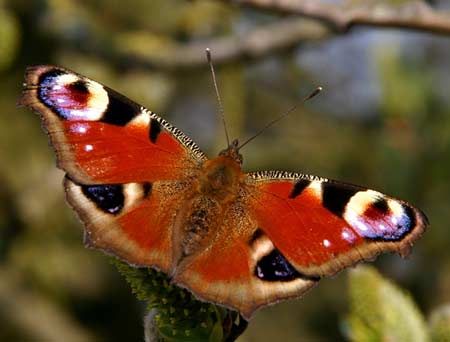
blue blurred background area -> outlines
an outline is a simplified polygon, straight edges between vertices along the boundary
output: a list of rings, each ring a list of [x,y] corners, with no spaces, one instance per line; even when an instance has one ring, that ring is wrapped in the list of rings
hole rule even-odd
[[[17,106],[26,65],[54,64],[66,67],[117,90],[160,115],[189,136],[211,157],[227,146],[204,50],[211,47],[230,135],[242,141],[300,101],[320,84],[324,91],[242,149],[245,171],[282,170],[306,173],[366,186],[405,200],[422,209],[430,219],[431,227],[416,244],[407,261],[396,255],[382,255],[374,263],[383,274],[410,292],[425,316],[435,307],[450,300],[450,35],[398,28],[357,26],[347,31],[337,31],[320,21],[221,1],[129,0],[125,3],[117,0],[0,0],[0,322],[0,340],[81,341],[142,341],[145,306],[137,301],[124,280],[102,253],[84,248],[82,241],[82,226],[64,200],[62,181],[64,173],[55,167],[55,158],[37,115]],[[330,341],[346,339],[344,326],[348,308],[346,274],[344,270],[337,276],[324,280],[301,299],[289,301],[258,311],[240,341]],[[446,1],[432,1],[433,9],[446,13]]]

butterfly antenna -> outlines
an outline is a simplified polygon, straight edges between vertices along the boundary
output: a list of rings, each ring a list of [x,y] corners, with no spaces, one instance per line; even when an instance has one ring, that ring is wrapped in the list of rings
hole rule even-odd
[[[238,152],[243,147],[262,133],[267,129],[290,114],[300,106],[320,93],[323,89],[323,88],[319,86],[307,96],[299,103],[296,104],[287,111],[271,121],[266,125],[259,131],[254,135],[248,139],[238,147]]]
[[[206,48],[206,54],[207,58],[211,71],[213,83],[218,103],[223,125],[225,132],[228,147],[230,144],[228,132],[225,119],[223,106],[222,103],[217,84],[216,79],[214,68],[212,61],[212,57],[211,52],[209,48]]]

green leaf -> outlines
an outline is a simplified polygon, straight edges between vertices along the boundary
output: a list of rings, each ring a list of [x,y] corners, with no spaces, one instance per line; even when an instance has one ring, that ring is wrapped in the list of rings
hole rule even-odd
[[[430,327],[430,331],[431,341],[435,342],[450,341],[450,303],[445,305],[441,306],[434,310],[433,311],[430,316],[430,321],[429,325]]]
[[[208,341],[211,342],[222,342],[224,337],[223,334],[223,329],[222,325],[220,321],[217,321],[212,330],[211,334]]]
[[[210,303],[199,301],[189,292],[172,284],[164,273],[148,268],[139,268],[133,267],[117,259],[111,259],[113,263],[128,282],[133,292],[139,300],[147,302],[150,313],[146,318],[146,335],[156,335],[155,340],[171,342],[221,342],[238,330],[242,333],[239,329],[240,325],[234,323],[239,316],[237,312],[220,307]],[[224,331],[225,326],[229,329]]]
[[[418,342],[429,341],[427,327],[423,316],[409,295],[404,291],[383,277],[374,269],[368,266],[361,266],[349,272],[350,282],[349,286],[350,296],[350,313],[348,318],[349,336],[352,341],[403,341]]]

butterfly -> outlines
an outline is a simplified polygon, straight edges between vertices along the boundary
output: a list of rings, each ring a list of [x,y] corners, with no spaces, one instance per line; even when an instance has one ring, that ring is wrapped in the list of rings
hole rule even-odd
[[[406,202],[367,188],[304,174],[277,171],[243,172],[239,142],[234,141],[215,158],[209,159],[189,137],[154,113],[111,89],[65,68],[47,65],[29,67],[26,72],[23,94],[19,102],[40,114],[45,129],[56,153],[58,167],[65,171],[64,186],[67,200],[85,226],[84,240],[87,246],[105,251],[137,267],[150,267],[165,272],[174,284],[186,288],[201,300],[213,302],[238,311],[247,319],[260,307],[300,295],[315,285],[323,277],[333,275],[344,268],[374,257],[383,252],[396,252],[403,256],[408,254],[412,245],[422,234],[428,225],[428,220],[422,212]]]

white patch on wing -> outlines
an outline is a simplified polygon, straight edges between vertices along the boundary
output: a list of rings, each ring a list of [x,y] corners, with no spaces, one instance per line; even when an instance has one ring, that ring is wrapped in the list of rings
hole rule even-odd
[[[149,113],[145,111],[142,111],[128,123],[128,125],[143,126],[149,126],[150,122],[150,115]]]
[[[143,187],[142,184],[138,183],[127,183],[129,184],[124,184],[123,188],[125,199],[125,206],[123,206],[128,208],[133,206],[134,204],[142,199],[144,195]]]
[[[80,80],[80,77],[77,76],[73,74],[68,73],[64,73],[55,77],[55,86],[52,87],[53,90],[61,90],[62,88],[63,87]]]
[[[353,195],[347,204],[346,209],[343,217],[347,220],[346,215],[354,216],[355,215],[362,215],[366,210],[369,207],[380,198],[385,198],[382,194],[376,191],[372,190],[368,190],[364,191],[360,191]]]
[[[250,255],[252,260],[253,260],[255,265],[256,265],[259,260],[263,257],[267,255],[274,250],[274,246],[272,242],[266,235],[263,235],[256,240],[255,240],[252,246],[252,250]]]
[[[73,125],[71,131],[72,132],[76,133],[83,134],[87,132],[87,128],[86,125],[82,124],[76,124],[78,125]]]
[[[355,241],[356,237],[354,231],[346,227],[345,226],[342,230],[341,237],[346,241],[351,244],[353,244]]]
[[[399,217],[403,215],[404,214],[404,210],[403,207],[398,201],[390,199],[389,201],[388,199],[388,204],[391,212],[392,212],[395,217]]]
[[[311,191],[317,198],[321,198],[322,196],[322,183],[324,182],[315,180],[313,181],[311,181],[311,182],[305,190]]]

